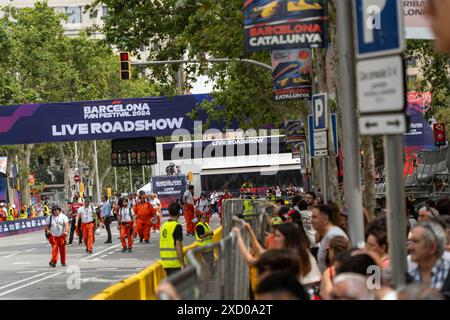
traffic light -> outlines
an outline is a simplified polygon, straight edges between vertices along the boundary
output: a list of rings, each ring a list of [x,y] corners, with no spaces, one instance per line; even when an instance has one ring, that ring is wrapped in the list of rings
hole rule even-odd
[[[130,56],[129,52],[120,52],[120,67],[121,79],[124,80],[130,80],[131,78],[131,69]]]

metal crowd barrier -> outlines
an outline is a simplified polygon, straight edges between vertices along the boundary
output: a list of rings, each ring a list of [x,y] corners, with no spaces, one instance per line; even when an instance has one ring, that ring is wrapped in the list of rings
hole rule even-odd
[[[159,259],[158,261],[154,263],[140,272],[105,289],[91,298],[91,300],[158,300],[157,289],[158,286],[167,276]],[[198,246],[195,242],[192,244],[184,247],[183,251],[185,254]],[[221,229],[220,227],[214,231],[215,235],[214,238],[217,242],[221,237]]]
[[[268,207],[268,202],[264,200],[253,200],[253,213],[245,215],[245,221],[243,218],[243,199],[231,199],[224,202],[223,221],[223,239],[217,242],[188,251],[187,255],[189,264],[184,270],[166,279],[175,289],[180,299],[207,300],[248,300],[250,296],[250,284],[255,273],[250,271],[239,251],[236,235],[230,230],[234,227],[240,228],[244,243],[249,247],[249,234],[244,230],[245,222],[249,223],[260,241],[264,242],[265,233],[268,229],[266,208]],[[210,259],[213,252],[214,258]],[[167,297],[160,297],[161,300]]]

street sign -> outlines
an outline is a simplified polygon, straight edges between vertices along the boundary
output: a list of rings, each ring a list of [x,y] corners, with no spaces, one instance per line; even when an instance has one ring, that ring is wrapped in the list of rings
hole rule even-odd
[[[402,113],[398,113],[396,114],[385,114],[363,115],[360,116],[359,121],[360,135],[383,135],[402,134],[407,132],[407,125],[406,116]]]
[[[74,181],[77,183],[81,182],[80,181],[80,176],[79,175],[75,175],[74,177]]]
[[[313,116],[309,114],[308,119],[308,135],[309,149],[310,157],[313,158],[315,157],[314,133],[313,122]],[[338,155],[338,137],[337,122],[337,118],[336,114],[331,114],[331,126],[333,137],[334,153],[337,158]]]
[[[367,60],[359,61],[356,68],[357,78],[357,96],[359,109],[361,113],[401,112],[405,109],[406,103],[406,98],[404,78],[404,66],[402,57],[398,54],[397,56],[377,58]]]
[[[328,154],[328,132],[326,131],[314,131],[313,138],[314,136],[314,143],[315,149],[314,154],[316,157],[319,156],[327,156]]]
[[[355,46],[357,58],[360,59],[402,53],[406,47],[404,33],[404,29],[402,1],[394,0],[354,0],[353,6],[355,21],[356,42]]]
[[[312,100],[312,112],[314,120],[314,131],[326,130],[328,125],[328,113],[327,98],[327,94],[325,93],[321,93],[323,94],[319,94],[313,95]]]
[[[299,148],[300,154],[299,156],[300,160],[300,164],[302,168],[306,168],[307,164],[307,150],[306,141],[304,141],[299,143]]]

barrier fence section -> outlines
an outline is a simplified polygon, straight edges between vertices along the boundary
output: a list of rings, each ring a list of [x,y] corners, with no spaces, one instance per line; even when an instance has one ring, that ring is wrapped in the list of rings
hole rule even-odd
[[[222,299],[229,300],[248,300],[250,296],[250,288],[251,282],[255,283],[255,273],[250,271],[239,251],[237,243],[237,237],[232,231],[233,227],[240,228],[244,243],[249,246],[250,240],[245,228],[245,222],[250,224],[260,242],[264,243],[265,233],[268,229],[270,215],[272,208],[272,203],[266,200],[251,200],[251,211],[247,208],[247,212],[244,212],[244,201],[250,200],[230,199],[223,202],[223,226],[214,230],[213,243],[203,246],[194,243],[184,248],[187,265],[182,271],[167,277],[160,260],[140,272],[105,289],[90,299],[95,300],[141,300],[168,299],[164,296],[158,296],[157,287],[162,281],[166,281],[174,287],[180,299],[199,300],[199,299],[210,300]]]
[[[229,199],[224,202],[223,220],[223,239],[208,245],[195,248],[187,252],[189,266],[177,274],[171,276],[166,279],[175,289],[180,299],[201,300],[248,300],[250,296],[250,284],[257,279],[251,279],[251,274],[255,278],[255,273],[250,271],[239,251],[237,243],[237,236],[231,231],[233,227],[241,228],[244,243],[249,246],[249,236],[245,228],[246,221],[251,225],[258,239],[264,243],[265,231],[267,231],[268,213],[273,206],[270,202],[258,200],[252,200],[252,212],[247,212],[244,216],[244,199]],[[161,295],[160,299],[168,299]]]
[[[167,276],[162,265],[160,260],[159,260],[140,272],[105,289],[91,298],[91,300],[158,300],[157,291],[157,287]],[[214,238],[217,242],[221,237],[221,226],[214,231]],[[183,250],[185,254],[198,246],[195,242],[193,244],[184,247]]]

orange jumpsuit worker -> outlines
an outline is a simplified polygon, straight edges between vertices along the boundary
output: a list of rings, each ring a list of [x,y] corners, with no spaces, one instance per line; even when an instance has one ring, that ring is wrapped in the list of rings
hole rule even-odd
[[[95,241],[94,234],[95,227],[98,223],[98,218],[93,208],[90,204],[90,199],[85,197],[84,206],[79,208],[77,218],[76,224],[78,224],[78,219],[81,219],[81,223],[82,229],[83,240],[86,246],[86,252],[92,255],[94,242]]]
[[[128,250],[128,252],[132,252],[133,238],[133,228],[136,218],[132,208],[128,204],[128,199],[124,198],[122,204],[122,205],[118,213],[118,228],[120,231],[120,238],[122,245],[122,254]]]
[[[61,213],[61,208],[58,206],[52,206],[52,214],[47,217],[45,229],[48,236],[49,241],[52,246],[52,257],[49,263],[50,267],[55,267],[58,259],[58,250],[61,258],[61,265],[66,267],[66,238],[68,234],[69,230],[68,220],[67,216]]]
[[[184,193],[183,198],[183,212],[186,224],[187,231],[187,235],[189,236],[193,236],[195,231],[195,223],[191,222],[194,218],[195,210],[194,206],[195,202],[194,197],[194,186],[190,185],[187,191]]]
[[[139,236],[141,244],[144,240],[146,244],[149,243],[150,235],[151,220],[152,216],[156,214],[156,210],[152,206],[147,200],[145,192],[141,192],[139,198],[139,202],[135,204],[134,209],[136,216],[137,232]]]

